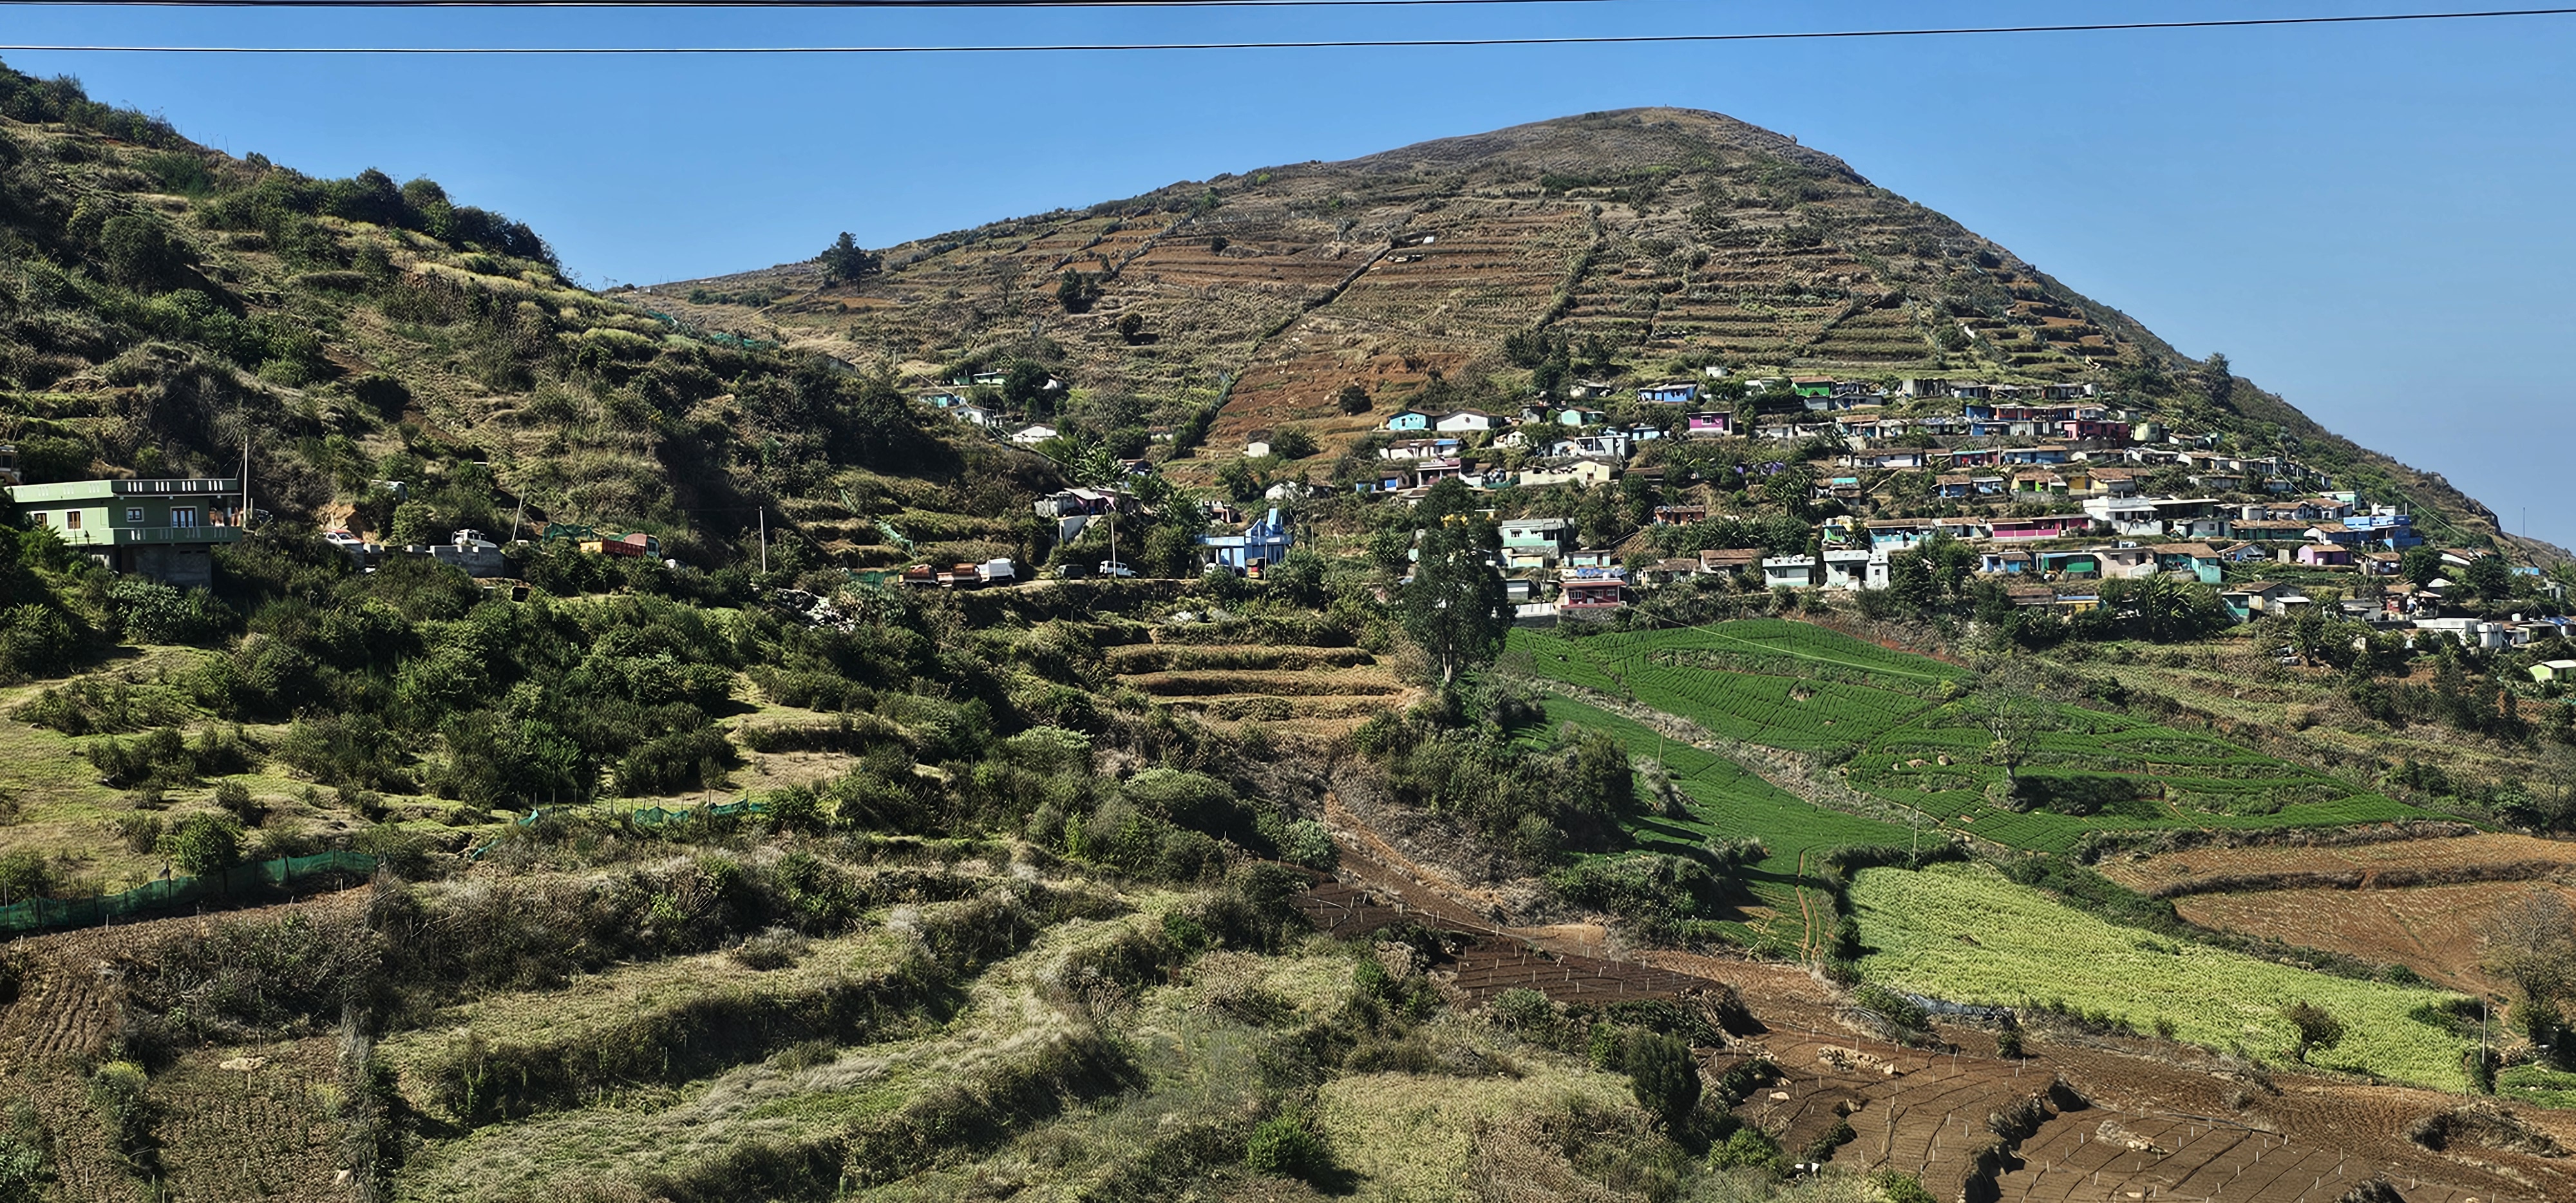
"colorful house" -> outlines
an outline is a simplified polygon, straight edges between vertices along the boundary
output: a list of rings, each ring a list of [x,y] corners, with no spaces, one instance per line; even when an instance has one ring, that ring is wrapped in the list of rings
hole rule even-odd
[[[1270,509],[1265,517],[1247,526],[1239,535],[1202,535],[1197,540],[1207,551],[1210,564],[1240,570],[1249,570],[1279,563],[1293,546],[1294,539],[1276,507]]]
[[[48,527],[63,542],[84,552],[116,572],[137,574],[182,587],[206,587],[212,584],[211,549],[217,544],[237,542],[241,538],[242,484],[238,478],[183,478],[77,481],[9,487],[27,525]]]
[[[1408,409],[1391,416],[1384,425],[1384,429],[1391,431],[1425,431],[1430,429],[1432,420],[1429,415]]]
[[[1733,414],[1728,412],[1702,412],[1689,415],[1685,430],[1686,437],[1722,437],[1733,433]]]

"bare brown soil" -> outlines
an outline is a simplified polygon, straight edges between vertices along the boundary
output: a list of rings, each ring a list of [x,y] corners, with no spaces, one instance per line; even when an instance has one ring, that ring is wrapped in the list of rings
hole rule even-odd
[[[1417,922],[1471,936],[1455,966],[1455,985],[1478,1002],[1514,985],[1540,989],[1561,1001],[1590,1003],[1724,991],[1737,995],[1766,1031],[1702,1053],[1711,1076],[1756,1055],[1779,1065],[1786,1077],[1755,1090],[1737,1111],[1796,1153],[1842,1122],[1856,1134],[1832,1154],[1836,1165],[1917,1173],[1937,1198],[2021,1200],[2245,1200],[2251,1203],[2331,1203],[2378,1174],[2408,1203],[2531,1203],[2576,1197],[2576,1166],[2560,1159],[2457,1142],[2439,1152],[2412,1143],[2406,1132],[2420,1120],[2463,1104],[2456,1095],[2285,1073],[2270,1078],[2203,1050],[2148,1038],[2103,1038],[2044,1026],[2025,1030],[2026,1057],[2001,1058],[1989,1031],[1939,1024],[1944,1050],[1908,1049],[1889,1043],[1807,968],[1671,950],[1620,952],[1597,942],[1568,949],[1560,929],[1510,926],[1503,887],[1474,887],[1393,847],[1338,801],[1326,811],[1343,854],[1341,881],[1316,887],[1303,904],[1335,935],[1354,936],[1399,922]],[[2576,1114],[2518,1109],[2520,1120],[2567,1143],[2576,1132]],[[2367,845],[2378,861],[2403,864],[2396,845]],[[2344,849],[2235,849],[2247,853],[2353,853]],[[2531,850],[2491,840],[2480,852]]]

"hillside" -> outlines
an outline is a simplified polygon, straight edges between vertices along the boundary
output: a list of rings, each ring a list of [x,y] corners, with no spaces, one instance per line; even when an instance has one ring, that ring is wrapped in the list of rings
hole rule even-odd
[[[1947,499],[1836,483],[1852,445],[1824,434],[1659,439],[1612,486],[1447,479],[1396,499],[1350,489],[1256,501],[1267,476],[1362,484],[1396,410],[1595,401],[1639,422],[1638,385],[1785,373],[2090,385],[2303,482],[2327,475],[2476,544],[2476,511],[2312,430],[2295,412],[1811,149],[1706,113],[1602,115],[1170,188],[1143,198],[723,280],[597,295],[571,285],[537,232],[419,180],[322,179],[193,145],[165,123],[0,69],[0,428],[26,478],[0,551],[0,1203],[70,1201],[1363,1200],[1920,1203],[1935,1199],[2539,1200],[2576,1194],[2576,945],[2576,710],[2550,661],[2554,582],[2465,548],[2409,547],[2399,571],[2124,547],[2143,575],[2103,581],[2091,531],[2028,540],[2055,568],[1934,531],[1935,512],[1988,542],[2072,498]],[[1766,582],[1762,555],[1823,547],[1884,569],[1884,588]],[[104,565],[122,541],[202,542],[204,587]],[[1016,442],[933,409],[932,392],[1062,423]],[[1786,382],[1731,399],[1748,421],[1813,421]],[[1598,610],[1512,609],[1560,568]],[[1880,411],[1948,421],[1966,399],[1871,396]],[[258,516],[224,513],[246,442]],[[2223,470],[2207,456],[2142,471],[2160,483]],[[1893,513],[1907,548],[1848,547]],[[1496,443],[1475,448],[1516,470],[1554,459]],[[146,502],[66,508],[65,488]]]
[[[2492,513],[2445,482],[2337,437],[2283,399],[2176,352],[2146,328],[1952,220],[1874,185],[1841,159],[1719,114],[1663,108],[1588,114],[1411,146],[1344,162],[1278,165],[1167,186],[1142,195],[919,239],[880,250],[881,272],[834,281],[812,262],[650,287],[654,300],[712,324],[772,336],[933,385],[973,368],[1041,359],[1101,407],[1094,424],[1136,454],[1142,426],[1185,427],[1196,409],[1222,397],[1199,450],[1181,449],[1166,469],[1202,483],[1251,436],[1293,423],[1320,437],[1323,464],[1407,403],[1514,411],[1533,395],[1534,356],[1513,354],[1507,341],[1539,334],[1568,343],[1567,376],[1647,383],[1719,364],[1742,376],[1797,373],[1881,380],[1943,376],[1997,382],[2081,382],[2174,428],[2229,434],[2244,449],[2286,449],[2381,501],[2409,503],[2455,541],[2480,545],[2501,535]],[[1335,401],[1352,384],[1368,391],[1370,408],[1353,415]],[[1067,272],[1080,276],[1081,301],[1060,298]]]

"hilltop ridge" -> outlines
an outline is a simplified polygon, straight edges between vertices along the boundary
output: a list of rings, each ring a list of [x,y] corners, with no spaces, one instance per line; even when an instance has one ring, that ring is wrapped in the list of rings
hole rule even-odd
[[[2210,432],[2265,451],[2296,450],[2348,487],[2418,509],[2453,543],[2510,542],[2545,560],[2564,558],[2555,547],[2506,539],[2489,510],[2443,481],[2341,438],[2278,395],[2182,354],[2124,312],[2079,292],[1992,240],[1873,183],[1843,159],[1725,115],[1673,107],[1586,114],[1420,143],[1344,161],[1284,164],[1168,185],[1130,198],[988,224],[881,248],[879,272],[830,282],[815,261],[647,288],[656,303],[935,387],[972,369],[1030,358],[1063,375],[1078,396],[1117,398],[1120,451],[1140,455],[1153,428],[1196,434],[1155,453],[1178,478],[1204,484],[1248,437],[1293,423],[1318,439],[1321,464],[1356,445],[1390,410],[1421,400],[1512,409],[1542,395],[1527,356],[1514,363],[1513,339],[1568,342],[1584,377],[1645,380],[1719,365],[1740,375],[1819,374],[1889,382],[1914,375],[2025,383],[2080,382],[2170,428]],[[1355,385],[1369,406],[1353,414],[1337,403]]]

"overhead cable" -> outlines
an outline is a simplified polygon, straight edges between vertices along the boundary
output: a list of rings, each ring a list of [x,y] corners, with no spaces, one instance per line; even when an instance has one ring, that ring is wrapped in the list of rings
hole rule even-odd
[[[989,44],[675,46],[299,46],[83,44],[0,44],[0,52],[329,55],[480,55],[559,56],[1000,54],[1171,51],[1597,46],[1866,39],[2349,25],[2576,15],[2576,8],[2529,9],[2071,24],[1727,33],[1315,40]],[[211,0],[165,0],[169,4],[206,3]]]

